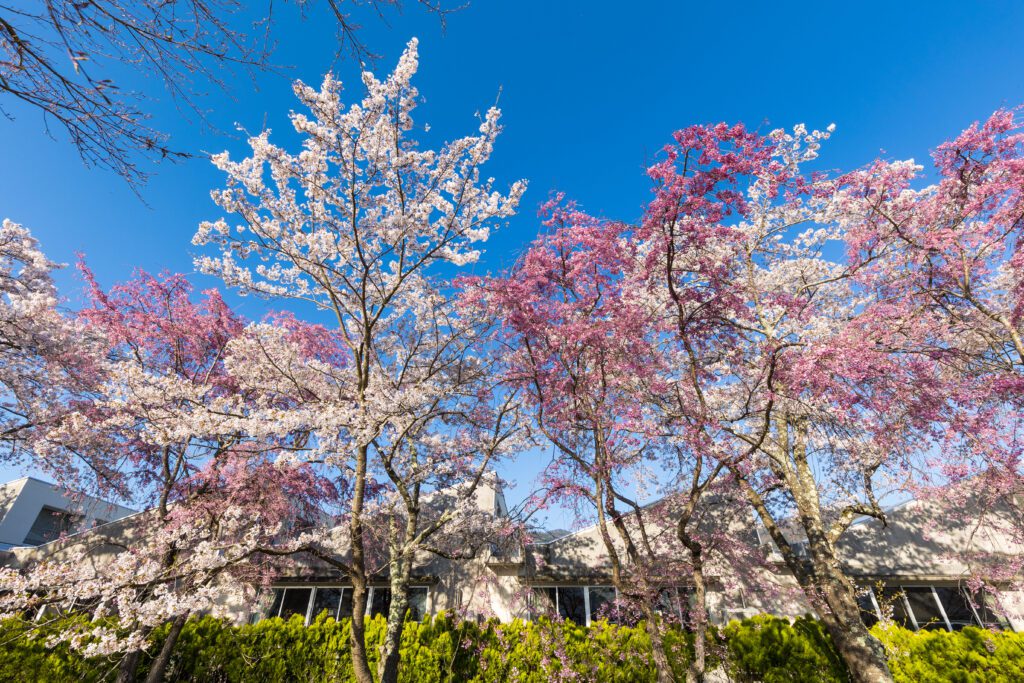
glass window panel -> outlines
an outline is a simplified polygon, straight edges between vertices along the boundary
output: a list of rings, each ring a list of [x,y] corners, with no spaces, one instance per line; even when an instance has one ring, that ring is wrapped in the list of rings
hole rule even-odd
[[[586,607],[583,587],[558,587],[558,602],[559,614],[564,618],[577,624],[586,625]]]
[[[615,611],[615,589],[611,587],[589,587],[590,620],[593,622],[601,619],[605,619],[613,623],[617,622]]]
[[[946,624],[930,587],[905,587],[904,591],[919,628],[927,630],[947,630]]]
[[[339,587],[333,587],[321,586],[316,588],[311,616],[311,620],[319,616],[322,612],[326,611],[330,617],[336,617],[338,612],[338,607],[341,597],[343,589]]]
[[[915,630],[915,625],[907,612],[902,590],[898,588],[886,588],[882,590],[879,602],[884,614],[887,610],[891,610],[893,622],[908,629]]]
[[[428,615],[427,606],[428,588],[424,586],[409,587],[408,604],[409,618],[416,621],[421,621]]]
[[[293,615],[297,614],[305,618],[309,605],[312,592],[312,588],[297,588],[289,587],[285,589],[280,616],[284,619],[288,619]]]
[[[869,628],[878,622],[878,616],[874,604],[870,590],[866,592],[859,593],[857,599],[860,610],[862,621]]]
[[[692,604],[695,600],[694,589],[690,587],[677,587],[678,602],[680,610],[681,617],[685,623],[688,623]]]
[[[674,588],[666,588],[659,591],[658,597],[655,609],[662,617],[675,623],[679,618],[680,613],[678,596]]]
[[[343,589],[341,599],[338,615],[338,619],[350,619],[352,616],[353,607],[352,606],[353,596],[351,588],[347,587]]]
[[[278,616],[282,602],[284,590],[279,588],[273,590],[273,600],[266,613],[267,618]]]
[[[58,539],[61,535],[70,533],[81,518],[81,516],[67,511],[44,505],[23,541],[26,545],[40,545]]]
[[[370,612],[372,616],[380,615],[387,616],[390,608],[391,598],[391,593],[390,588],[384,587],[374,587],[372,592],[371,603],[371,608]]]
[[[992,593],[982,588],[975,600],[978,616],[981,620],[984,627],[997,630],[1012,630],[1008,621],[1003,615],[1002,611],[999,607],[996,597]]]
[[[531,593],[531,613],[532,617],[545,616],[551,616],[556,613],[557,599],[557,589],[553,587],[534,587]]]
[[[966,594],[960,589],[956,587],[934,587],[942,605],[952,629],[959,630],[967,626],[977,626],[977,621]]]

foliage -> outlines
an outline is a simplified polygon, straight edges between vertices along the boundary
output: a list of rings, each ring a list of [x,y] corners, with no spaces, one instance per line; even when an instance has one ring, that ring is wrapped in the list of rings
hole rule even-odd
[[[936,631],[913,632],[896,626],[886,628],[876,627],[873,632],[883,641],[889,654],[889,664],[897,683],[976,683],[1019,680],[1024,680],[1024,649],[1021,635],[1008,632],[994,632],[970,626],[958,632]]]
[[[545,619],[504,623],[455,620],[443,613],[423,622],[408,621],[402,635],[400,682],[445,683],[450,681],[546,683],[551,680],[578,680],[617,683],[654,681],[656,674],[650,655],[650,641],[645,626],[619,626],[603,621],[589,627]],[[209,616],[190,620],[178,639],[166,680],[239,681],[347,681],[353,678],[349,647],[349,623],[322,615],[307,627],[298,615],[287,621],[277,618],[237,627]],[[763,615],[732,623],[709,635],[709,651],[721,654],[730,677],[737,681],[847,681],[846,670],[821,624],[808,616],[795,620]],[[956,632],[912,632],[898,627],[876,628],[872,631],[885,645],[895,680],[901,683],[940,681],[980,682],[1024,679],[1024,636],[969,628]],[[115,667],[107,657],[86,658],[65,643],[49,648],[48,638],[85,620],[81,616],[39,624],[10,619],[0,622],[0,680],[81,681],[88,683],[112,678]],[[693,649],[692,634],[672,629],[664,637],[675,678],[682,680]],[[384,639],[386,621],[379,616],[367,622],[366,639],[372,668]],[[167,631],[166,625],[152,633],[149,654],[157,652]],[[150,660],[143,659],[138,674],[144,674]],[[709,669],[721,665],[720,659],[711,659]]]
[[[761,615],[750,619],[730,623],[722,631],[728,651],[728,667],[730,675],[738,682],[761,681],[768,683],[811,680],[838,683],[847,680],[846,669],[820,623],[810,617],[801,617],[791,624],[789,620],[769,615]]]

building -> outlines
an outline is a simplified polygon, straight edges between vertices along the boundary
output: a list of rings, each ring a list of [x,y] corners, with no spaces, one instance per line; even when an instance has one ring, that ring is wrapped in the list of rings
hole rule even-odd
[[[845,571],[861,590],[860,600],[865,622],[870,626],[885,615],[908,628],[956,630],[968,625],[1024,631],[1024,593],[1018,589],[1019,580],[1004,584],[998,594],[970,590],[977,571],[966,559],[977,554],[998,562],[1001,556],[1022,556],[1024,549],[999,530],[999,526],[980,522],[967,529],[930,503],[910,501],[888,511],[885,527],[877,519],[863,520],[849,529],[840,544]],[[455,608],[467,613],[502,619],[527,618],[540,612],[555,612],[580,624],[590,624],[616,596],[606,551],[596,526],[544,539],[507,554],[488,549],[481,556],[454,568],[435,558],[426,558],[415,574],[410,604],[415,616]],[[767,534],[759,534],[750,511],[741,508],[725,523],[746,525],[751,546],[759,549],[763,562],[747,568],[756,581],[729,575],[729,565],[711,560],[708,573],[710,617],[716,624],[765,612],[790,617],[814,612]],[[351,613],[351,591],[337,580],[322,580],[326,567],[312,562],[275,586],[268,607],[253,605],[244,617],[248,619],[299,614],[310,620],[324,610],[341,618]],[[686,586],[667,586],[663,591],[663,608],[681,617],[689,599]],[[500,486],[487,486],[480,490],[477,503],[495,515],[506,509]],[[372,587],[369,600],[372,613],[385,613],[390,597],[385,580]],[[798,552],[806,546],[794,539]]]
[[[849,528],[840,544],[844,570],[861,589],[861,602],[865,623],[872,624],[885,614],[909,628],[956,630],[970,624],[1024,631],[1024,592],[1019,590],[1021,577],[1000,580],[998,594],[970,590],[985,567],[972,565],[971,557],[1018,562],[1024,550],[995,524],[979,518],[969,529],[930,503],[911,501],[889,510],[885,527],[876,520],[864,520]],[[548,611],[582,624],[590,624],[616,596],[606,552],[597,528],[590,527],[570,533],[546,536],[524,546],[502,549],[486,544],[470,560],[452,561],[426,553],[417,559],[409,602],[414,618],[447,610],[508,621]],[[756,561],[743,573],[732,572],[730,563],[711,560],[707,568],[710,617],[717,624],[763,612],[794,617],[812,612],[800,588],[767,536],[759,533],[750,511],[738,505],[721,505],[711,516],[746,534]],[[337,618],[351,614],[351,591],[338,571],[320,560],[295,560],[270,591],[251,604],[226,605],[239,623],[274,616],[301,615],[308,622],[324,611]],[[488,477],[475,494],[480,512],[500,517],[508,513],[498,477]],[[15,548],[6,564],[23,568],[81,541],[71,538],[39,548]],[[681,616],[687,605],[689,591],[685,585],[664,587],[662,609]],[[369,603],[371,614],[386,613],[391,598],[385,575],[371,585]],[[107,526],[126,538],[131,537],[131,519]],[[118,552],[114,544],[96,544],[100,554]],[[801,549],[799,538],[793,538],[796,549]]]
[[[29,546],[38,546],[58,539],[63,535],[77,533],[134,514],[135,510],[89,496],[70,493],[53,484],[31,477],[23,477],[0,486],[0,550]]]

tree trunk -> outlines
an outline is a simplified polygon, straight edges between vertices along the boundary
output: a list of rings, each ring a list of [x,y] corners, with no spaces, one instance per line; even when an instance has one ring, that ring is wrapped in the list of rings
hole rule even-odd
[[[664,647],[664,642],[661,631],[661,621],[657,614],[651,607],[648,601],[644,601],[643,611],[645,616],[646,628],[651,644],[652,657],[656,670],[656,683],[674,683],[674,679]]]
[[[367,611],[367,584],[363,530],[363,506],[366,484],[368,448],[365,444],[358,448],[350,524],[350,534],[352,547],[351,578],[353,589],[352,615],[350,630],[350,644],[354,675],[357,683],[374,683],[368,662],[365,640],[365,619]]]
[[[118,668],[118,674],[116,679],[116,683],[134,683],[135,679],[135,674],[142,651],[136,650],[127,654],[121,661]]]
[[[397,683],[400,663],[400,645],[408,603],[408,577],[393,578],[390,583],[391,601],[387,622],[384,642],[381,652],[381,657],[378,667],[378,675],[379,683]]]
[[[388,615],[384,642],[378,667],[378,676],[380,683],[397,683],[400,664],[400,646],[408,604],[408,589],[416,552],[412,549],[417,533],[419,515],[416,503],[419,497],[418,484],[407,500],[407,514],[404,527],[400,534],[396,517],[391,518],[391,548],[390,579],[391,601]]]
[[[360,578],[353,577],[353,591],[352,616],[350,630],[350,641],[353,670],[357,683],[374,683],[368,662],[365,635],[366,631],[365,620],[367,612],[367,587],[365,581]]]
[[[687,683],[703,683],[706,672],[706,642],[707,626],[706,585],[703,569],[702,547],[699,543],[691,539],[686,544],[690,552],[692,572],[692,576],[694,583],[695,613],[691,622],[694,633],[694,658],[688,667],[686,677]]]
[[[821,578],[820,590],[831,612],[833,619],[822,619],[822,624],[829,633],[854,682],[859,683],[892,683],[893,678],[889,669],[883,645],[869,631],[862,621],[853,586],[838,568],[838,564],[828,563],[825,567],[815,562],[817,573]]]
[[[616,508],[608,476],[604,475],[603,481],[600,477],[595,481],[598,500],[604,500],[604,506],[598,506],[598,518],[602,539],[610,556],[613,560],[613,582],[617,590],[622,592],[624,584],[617,552],[607,527],[607,518],[611,519],[612,523],[625,547],[627,556],[634,569],[641,568],[642,561],[638,550],[628,527]],[[643,595],[642,608],[651,645],[652,657],[656,667],[657,683],[673,683],[673,678],[660,628],[660,621],[651,604],[652,587],[645,577],[642,587]],[[642,525],[643,521],[637,518],[638,525]]]
[[[190,615],[186,612],[179,615],[173,621],[159,653],[151,665],[149,672],[146,679],[146,683],[159,683],[164,680],[165,674],[172,654],[177,641]]]

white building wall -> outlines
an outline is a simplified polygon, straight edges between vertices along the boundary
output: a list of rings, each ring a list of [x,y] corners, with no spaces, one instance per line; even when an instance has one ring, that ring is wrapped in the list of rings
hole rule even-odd
[[[134,514],[134,510],[89,496],[82,496],[80,500],[70,500],[60,487],[31,477],[26,477],[0,485],[0,549],[24,546],[26,537],[44,507],[48,507],[78,515],[82,517],[72,532],[91,528],[101,521],[112,521]]]

